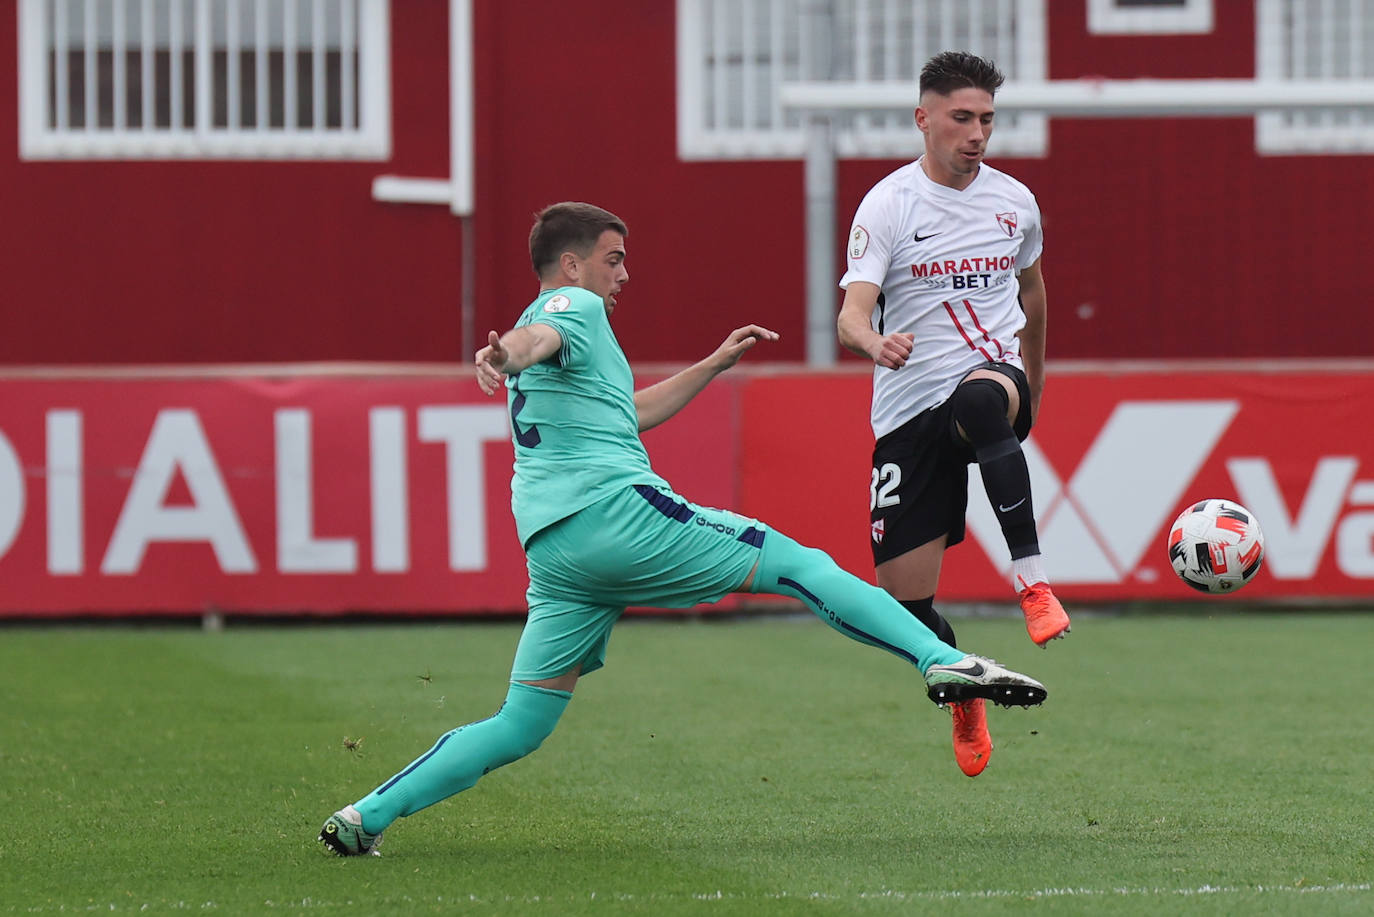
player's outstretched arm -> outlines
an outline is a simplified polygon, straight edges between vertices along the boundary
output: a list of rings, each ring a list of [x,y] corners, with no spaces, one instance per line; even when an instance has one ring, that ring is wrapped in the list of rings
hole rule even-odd
[[[734,366],[748,349],[752,348],[759,340],[776,341],[780,337],[777,333],[757,325],[752,324],[734,330],[710,356],[667,379],[636,392],[634,396],[640,432],[657,426],[677,413],[717,375]]]
[[[508,374],[517,373],[553,355],[562,345],[562,338],[555,329],[546,324],[534,324],[513,329],[501,337],[494,331],[489,332],[488,344],[475,354],[474,365],[477,382],[484,393],[491,395],[500,390]]]
[[[872,317],[880,291],[876,284],[856,280],[847,287],[837,323],[838,338],[841,344],[854,353],[872,360],[876,365],[895,370],[904,366],[914,346],[914,335],[901,332],[881,335],[873,330]]]

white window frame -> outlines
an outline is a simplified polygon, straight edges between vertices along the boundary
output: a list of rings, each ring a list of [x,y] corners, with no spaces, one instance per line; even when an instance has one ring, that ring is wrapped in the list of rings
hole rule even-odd
[[[805,118],[785,111],[777,96],[780,84],[806,78],[806,74],[785,73],[775,65],[765,79],[732,88],[720,70],[709,70],[706,60],[712,44],[723,37],[704,35],[708,8],[716,10],[717,33],[724,14],[737,15],[745,3],[770,2],[775,18],[782,9],[798,10],[808,0],[677,0],[677,140],[679,157],[688,160],[800,159],[806,150]],[[984,0],[979,15],[996,21],[979,23],[1006,37],[996,48],[968,39],[949,24],[973,7],[964,0],[944,0],[938,9],[942,32],[926,41],[906,74],[861,72],[837,80],[835,85],[863,81],[915,82],[925,57],[955,47],[991,57],[1006,74],[1009,82],[1040,82],[1048,77],[1048,38],[1044,0]],[[920,153],[920,141],[909,110],[904,112],[875,107],[872,111],[835,113],[833,133],[836,152],[842,158],[912,158]],[[1048,119],[1041,113],[1001,114],[990,144],[992,155],[1042,157],[1048,154]],[[863,69],[864,16],[883,15],[897,4],[876,4],[870,0],[834,0],[846,18],[855,23],[852,51],[856,67]],[[765,126],[713,125],[706,111],[708,96],[718,100],[733,90],[741,106]],[[769,58],[785,54],[783,35],[753,36],[761,47],[766,37],[771,49]],[[903,0],[913,9],[926,10],[926,1]],[[717,102],[715,120],[720,120],[723,102]]]
[[[1167,6],[1123,6],[1114,0],[1087,0],[1087,24],[1089,33],[1097,35],[1122,35],[1206,34],[1213,31],[1215,18],[1214,0],[1185,0],[1181,3]]]
[[[1363,42],[1365,21],[1374,21],[1374,0],[1352,0],[1347,10],[1351,21],[1344,23],[1315,21],[1308,14],[1324,6],[1305,0],[1256,0],[1256,79],[1314,86],[1374,79],[1374,40]],[[1374,152],[1374,109],[1324,110],[1313,106],[1261,112],[1256,118],[1255,145],[1260,155],[1367,155]],[[1336,72],[1335,43],[1346,42],[1344,72]]]
[[[210,0],[191,0],[193,42],[185,47],[193,53],[195,76],[194,124],[179,124],[180,85],[172,85],[173,124],[161,126],[144,117],[142,126],[73,126],[49,123],[49,99],[56,91],[50,84],[48,61],[52,43],[48,28],[51,0],[20,0],[17,10],[19,46],[20,158],[25,160],[106,159],[248,159],[271,160],[328,159],[383,160],[391,156],[389,0],[358,0],[356,20],[343,27],[357,30],[357,124],[352,124],[351,83],[345,78],[345,125],[326,128],[317,106],[310,127],[222,126],[212,124]],[[146,37],[123,34],[124,9],[139,3],[144,13],[165,6],[157,0],[98,0],[114,19],[116,56]],[[344,7],[321,0],[228,0],[227,10],[254,3],[258,12],[279,3],[311,4],[313,21],[321,22],[325,11]],[[237,109],[236,56],[230,54],[228,92],[230,110]],[[123,121],[122,72],[114,67],[115,121]],[[285,68],[283,81],[287,112],[295,110],[292,68]],[[295,48],[325,47],[321,28],[312,35],[299,37]],[[238,35],[232,30],[229,45],[251,50],[259,37]],[[316,53],[314,78],[317,88],[323,84],[321,56]],[[88,98],[95,85],[95,76],[86,77]],[[96,9],[96,0],[85,0],[87,14]],[[87,30],[87,45],[94,41],[93,30]],[[59,88],[67,77],[58,76]]]

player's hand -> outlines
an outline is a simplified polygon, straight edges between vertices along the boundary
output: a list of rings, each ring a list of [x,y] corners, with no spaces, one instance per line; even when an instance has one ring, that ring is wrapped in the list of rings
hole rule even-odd
[[[477,351],[474,362],[477,382],[485,394],[492,395],[501,390],[506,378],[503,369],[509,357],[509,352],[501,345],[500,336],[494,331],[490,331],[488,345]]]
[[[868,354],[876,365],[895,370],[904,366],[914,346],[914,335],[910,333],[899,333],[890,334],[876,339],[874,344],[869,347]]]
[[[746,351],[755,345],[760,340],[775,341],[779,339],[779,334],[761,326],[751,324],[733,330],[713,355],[713,360],[719,371],[727,370],[736,364]]]

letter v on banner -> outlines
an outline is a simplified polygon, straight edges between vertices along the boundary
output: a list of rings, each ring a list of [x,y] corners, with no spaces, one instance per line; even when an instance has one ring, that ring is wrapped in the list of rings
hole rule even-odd
[[[1176,401],[1124,401],[1119,403],[1065,486],[1035,442],[1029,438],[1023,446],[1030,474],[1041,548],[1052,580],[1057,583],[1118,583],[1133,572],[1240,408],[1235,400]],[[1007,546],[979,475],[970,473],[968,526],[996,568],[1010,571]]]
[[[1237,488],[1239,500],[1261,520],[1267,548],[1266,564],[1273,575],[1280,578],[1309,579],[1315,575],[1359,466],[1356,456],[1326,456],[1318,461],[1305,493],[1295,512],[1289,513],[1269,462],[1260,458],[1234,458],[1227,461],[1228,471]]]

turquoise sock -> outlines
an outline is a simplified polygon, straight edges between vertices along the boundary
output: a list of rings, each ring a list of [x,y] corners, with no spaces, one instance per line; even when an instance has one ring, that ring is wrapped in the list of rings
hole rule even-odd
[[[407,816],[473,786],[481,776],[533,752],[553,730],[571,698],[572,693],[512,682],[505,701],[495,716],[454,729],[440,737],[431,749],[355,805],[362,817],[364,830],[372,834],[378,834],[399,817]]]
[[[799,597],[815,614],[837,631],[860,642],[887,650],[917,666],[924,673],[930,665],[957,663],[966,654],[944,643],[926,626],[906,611],[900,603],[883,590],[865,582],[842,569],[822,550],[806,547],[776,530],[768,529],[762,546],[760,561],[751,586],[751,591]]]

